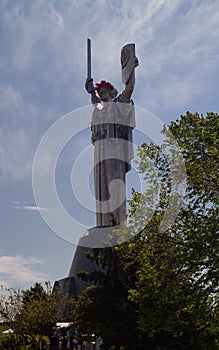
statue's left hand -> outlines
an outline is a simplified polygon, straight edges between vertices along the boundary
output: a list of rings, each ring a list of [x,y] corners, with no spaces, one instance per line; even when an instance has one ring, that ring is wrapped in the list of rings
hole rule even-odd
[[[139,67],[139,62],[137,57],[135,57],[135,69],[138,65]]]

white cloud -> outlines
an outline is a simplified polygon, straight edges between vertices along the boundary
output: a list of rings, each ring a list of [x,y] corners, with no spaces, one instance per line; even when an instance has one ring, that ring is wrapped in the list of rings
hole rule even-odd
[[[25,103],[21,94],[20,91],[14,88],[10,85],[0,85],[0,184],[7,182],[20,180],[31,179],[32,162],[37,144],[39,141],[40,124],[42,124],[44,119],[50,120],[52,115],[54,119],[55,112],[51,107],[42,112],[41,107],[33,104],[31,102]]]
[[[15,209],[23,210],[34,211],[47,211],[50,209],[46,208],[40,207],[32,205],[24,205],[17,202],[15,202],[11,204],[11,207]]]
[[[23,129],[19,128],[18,130],[6,130],[0,129],[0,181],[3,182],[10,180],[19,180],[24,179],[30,176],[31,172],[32,160],[32,155],[30,147],[31,142],[27,134]]]
[[[219,60],[216,54],[219,50],[218,18],[219,16],[219,3],[213,0],[208,2],[195,1],[193,2],[177,2],[178,6],[170,16],[164,11],[162,17],[160,12],[155,16],[151,40],[140,50],[140,65],[137,72],[137,91],[136,95],[139,103],[143,106],[145,106],[162,117],[163,113],[175,111],[182,113],[195,106],[195,111],[203,112],[203,105],[207,109],[211,109],[210,103],[207,105],[207,98],[210,93],[215,105],[219,107],[215,89],[217,82],[214,77],[219,68]],[[170,115],[171,119],[175,115]]]
[[[23,106],[23,101],[19,91],[18,90],[14,90],[11,86],[5,85],[7,86],[0,86],[0,108],[1,110],[5,110],[10,113],[12,112],[15,113],[20,114]]]
[[[48,5],[50,6],[51,12],[51,18],[52,18],[55,25],[56,26],[62,31],[63,31],[64,27],[64,21],[62,16],[59,12],[55,10],[52,4]]]
[[[39,0],[26,6],[26,3],[22,2],[18,5],[12,5],[10,9],[5,6],[3,11],[4,15],[3,18],[5,23],[10,29],[10,38],[13,43],[13,54],[12,59],[13,67],[18,71],[23,71],[33,67],[34,62],[38,62],[40,57],[42,57],[45,50],[40,52],[41,48],[41,41],[48,41],[45,46],[46,49],[50,43],[63,31],[64,25],[63,19],[60,13],[56,11],[53,5],[47,2]],[[4,42],[7,41],[9,35],[7,34],[2,38]],[[39,53],[36,51],[39,47]]]
[[[0,281],[2,285],[7,286],[24,285],[34,283],[38,281],[43,282],[49,278],[44,274],[36,271],[34,268],[35,265],[42,264],[44,261],[41,259],[36,257],[32,257],[12,256],[0,256]]]

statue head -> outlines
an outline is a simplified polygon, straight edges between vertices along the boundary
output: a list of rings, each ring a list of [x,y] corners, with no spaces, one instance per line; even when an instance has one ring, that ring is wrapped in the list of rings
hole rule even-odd
[[[112,100],[112,99],[116,97],[117,93],[117,91],[111,83],[104,80],[103,79],[100,83],[96,83],[95,88],[101,100],[104,101],[108,102]]]

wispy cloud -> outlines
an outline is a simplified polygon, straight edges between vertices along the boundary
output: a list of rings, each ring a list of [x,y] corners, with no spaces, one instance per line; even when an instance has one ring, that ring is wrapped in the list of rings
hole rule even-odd
[[[10,180],[19,180],[24,179],[30,176],[32,163],[31,144],[27,134],[23,129],[20,128],[16,130],[12,130],[0,129],[0,181],[2,182]]]
[[[51,115],[55,115],[53,108],[47,109],[42,112],[43,108],[30,102],[24,102],[21,92],[10,85],[0,85],[0,184],[4,184],[6,182],[31,179],[32,163],[36,147],[40,139],[39,137],[43,124],[42,117],[49,120]]]
[[[13,88],[13,87],[9,85],[5,85],[7,86],[0,86],[0,109],[3,110],[9,111],[15,113],[15,112],[19,115],[20,115],[23,104],[23,101],[19,91],[14,89]]]
[[[36,265],[44,263],[44,260],[36,257],[32,257],[12,256],[0,256],[0,279],[1,283],[5,286],[11,286],[24,285],[34,283],[38,281],[43,282],[49,277],[42,273],[35,270],[34,268]]]
[[[49,209],[47,208],[39,207],[35,205],[30,205],[24,204],[17,202],[13,202],[10,204],[10,208],[11,207],[15,209],[23,210],[34,211],[48,211]]]

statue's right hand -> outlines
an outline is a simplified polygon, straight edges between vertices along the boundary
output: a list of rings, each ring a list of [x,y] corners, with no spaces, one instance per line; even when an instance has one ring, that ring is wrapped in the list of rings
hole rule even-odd
[[[93,80],[92,78],[87,78],[86,80],[85,87],[88,93],[92,93],[94,91],[94,87]]]

